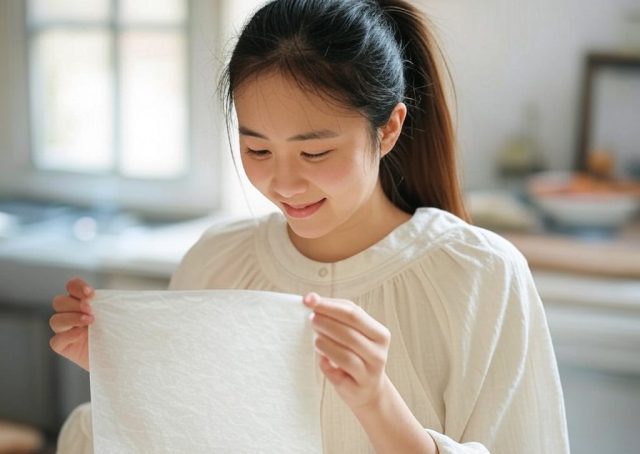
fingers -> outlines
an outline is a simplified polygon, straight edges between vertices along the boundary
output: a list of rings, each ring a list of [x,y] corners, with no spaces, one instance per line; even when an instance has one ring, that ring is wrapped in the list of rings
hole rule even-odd
[[[83,279],[75,277],[69,280],[66,285],[66,289],[69,294],[70,295],[78,299],[88,298],[92,298],[94,295],[94,289],[89,286]]]
[[[330,362],[332,367],[341,369],[350,376],[357,382],[361,381],[365,377],[366,371],[366,366],[362,358],[347,348],[328,337],[320,334],[315,341],[315,345],[318,352]]]
[[[49,319],[49,324],[52,330],[56,333],[65,332],[77,327],[85,327],[94,322],[94,317],[95,316],[79,312],[64,312],[55,314]]]
[[[51,348],[56,352],[60,354],[69,346],[84,338],[88,336],[87,332],[88,328],[85,326],[81,327],[77,327],[65,332],[59,333],[55,335],[50,339],[49,343]]]
[[[388,329],[370,316],[361,308],[352,302],[347,300],[323,298],[314,293],[309,293],[304,298],[304,304],[308,307],[312,308],[316,314],[320,314],[334,319],[361,332],[365,336],[376,343],[388,344],[390,339],[390,334]]]
[[[352,389],[357,385],[356,381],[346,372],[332,363],[326,356],[321,356],[319,364],[320,368],[325,375],[334,385],[343,387],[348,386]]]
[[[68,294],[58,295],[53,298],[52,305],[55,312],[49,319],[49,324],[55,335],[50,339],[49,344],[52,350],[77,364],[86,370],[89,370],[88,359],[88,326],[94,322],[94,316],[89,301],[94,295],[94,290],[83,280],[79,278],[74,278],[67,281],[66,288]]]
[[[335,380],[343,381],[338,371],[343,371],[356,383],[362,384],[366,382],[373,376],[378,376],[384,372],[390,340],[389,330],[351,301],[318,297],[317,294],[312,293],[305,296],[304,301],[307,306],[312,308],[314,312],[311,318],[313,327],[318,335],[315,342],[316,349],[326,360],[326,364],[321,360],[322,368],[325,374],[330,373]],[[331,362],[337,367],[335,373],[331,368]]]
[[[79,300],[73,297],[66,295],[58,295],[53,299],[52,308],[57,312],[82,312],[88,314],[92,314],[92,310],[91,306],[88,301],[84,300]]]
[[[72,278],[67,282],[66,287],[68,295],[58,295],[53,299],[52,306],[57,313],[82,313],[92,315],[92,310],[89,301],[95,295],[95,291],[85,281],[80,278]],[[53,328],[54,324],[50,322]]]
[[[373,345],[370,339],[365,336],[360,332],[332,318],[316,312],[312,319],[312,323],[316,331],[321,334],[330,338],[343,348],[361,357],[365,362],[365,364],[369,364],[376,369],[380,367],[380,363],[384,364],[384,358],[379,353],[380,349]]]

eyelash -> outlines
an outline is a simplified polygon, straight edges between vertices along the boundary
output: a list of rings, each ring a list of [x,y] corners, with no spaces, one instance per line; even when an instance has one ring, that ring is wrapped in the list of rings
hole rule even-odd
[[[266,157],[270,152],[267,150],[256,150],[248,148],[247,149],[246,153],[254,155],[257,157]],[[302,155],[307,158],[310,159],[315,159],[323,157],[330,153],[333,150],[328,150],[323,152],[314,154],[307,153],[303,152]]]
[[[325,156],[331,152],[333,150],[328,150],[323,152],[312,154],[303,152],[302,154],[307,158],[311,159],[320,158]]]
[[[247,149],[247,154],[251,154],[254,155],[258,157],[264,157],[270,152],[267,150],[256,150],[248,148]]]

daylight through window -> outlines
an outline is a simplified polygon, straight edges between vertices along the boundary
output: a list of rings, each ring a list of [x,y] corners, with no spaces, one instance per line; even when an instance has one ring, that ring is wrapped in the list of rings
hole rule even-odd
[[[154,179],[169,179],[179,177],[187,173],[189,162],[188,113],[188,0],[80,0],[31,0],[28,4],[28,20],[30,59],[31,136],[33,163],[39,169],[118,175],[131,178]]]

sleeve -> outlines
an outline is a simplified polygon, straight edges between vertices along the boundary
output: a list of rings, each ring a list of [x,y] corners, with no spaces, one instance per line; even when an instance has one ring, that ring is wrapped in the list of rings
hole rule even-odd
[[[211,232],[207,231],[199,239],[186,253],[182,258],[177,268],[172,275],[168,288],[168,290],[181,290],[206,288],[206,283],[205,272],[208,256],[216,253],[214,246],[212,247]]]
[[[93,444],[91,414],[91,407],[89,401],[75,408],[66,420],[61,429],[58,439],[56,452],[59,454],[93,454]]]
[[[222,223],[217,224],[208,229],[192,247],[186,253],[172,276],[168,289],[173,290],[203,289],[210,288],[232,287],[237,280],[251,272],[251,264],[256,262],[247,257],[252,251],[252,238],[260,220],[250,219],[243,219],[228,224]]]
[[[445,278],[441,295],[446,295],[452,357],[444,398],[446,410],[443,433],[427,429],[438,447],[440,454],[515,453],[569,453],[569,446],[563,397],[556,360],[543,307],[525,259],[511,244],[496,236],[489,238],[493,244],[491,253],[463,250],[449,251],[449,258],[458,268],[449,279]]]

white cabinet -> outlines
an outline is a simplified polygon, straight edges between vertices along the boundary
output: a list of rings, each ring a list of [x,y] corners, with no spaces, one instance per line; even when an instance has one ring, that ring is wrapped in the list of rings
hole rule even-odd
[[[555,273],[540,273],[533,273],[544,304],[558,362],[565,400],[572,452],[583,454],[637,452],[637,433],[640,422],[640,280],[587,277]]]

